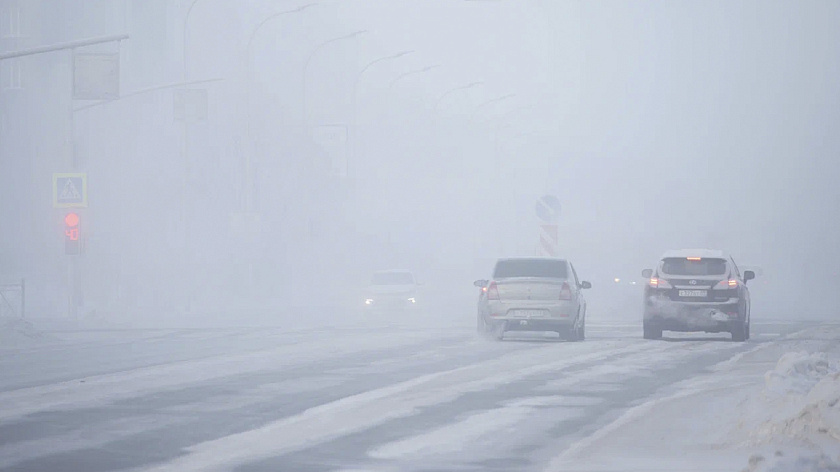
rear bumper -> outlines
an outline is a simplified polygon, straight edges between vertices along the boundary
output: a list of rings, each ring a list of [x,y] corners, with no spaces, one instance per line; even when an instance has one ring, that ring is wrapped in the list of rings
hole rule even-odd
[[[499,320],[530,320],[528,319],[540,320],[573,321],[576,315],[577,305],[570,301],[518,300],[495,301],[488,301],[484,310],[491,318]]]
[[[500,327],[504,331],[546,331],[565,332],[571,330],[573,326],[573,320],[537,319],[515,319],[511,318],[503,319],[494,319],[489,320],[489,324],[495,327]]]
[[[711,332],[728,332],[734,327],[744,322],[738,301],[731,301],[724,303],[701,303],[677,302],[656,297],[647,297],[644,313],[644,320],[646,324],[655,326],[668,331],[692,332],[696,331]]]
[[[576,304],[569,301],[521,300],[513,300],[497,301],[493,300],[487,303],[482,311],[485,315],[486,323],[496,328],[501,328],[505,331],[548,331],[565,332],[573,328],[577,315]]]

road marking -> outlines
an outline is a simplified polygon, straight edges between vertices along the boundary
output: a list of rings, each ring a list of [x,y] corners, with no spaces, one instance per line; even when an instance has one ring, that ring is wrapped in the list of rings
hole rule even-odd
[[[390,421],[414,415],[422,408],[452,401],[467,393],[488,390],[528,377],[625,354],[645,353],[649,354],[678,348],[670,343],[617,343],[608,350],[600,343],[574,345],[586,348],[576,350],[574,357],[543,364],[547,356],[557,355],[557,345],[509,354],[504,357],[459,368],[421,376],[411,380],[372,390],[314,407],[292,416],[268,424],[256,429],[197,444],[186,449],[188,454],[149,470],[158,471],[201,471],[228,470],[238,465],[289,453],[372,428]]]

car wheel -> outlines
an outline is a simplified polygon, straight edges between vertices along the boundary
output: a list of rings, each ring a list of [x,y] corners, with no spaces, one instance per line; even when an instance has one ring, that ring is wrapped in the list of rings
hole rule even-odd
[[[662,338],[662,334],[663,330],[657,326],[646,323],[644,323],[643,328],[643,335],[644,339],[649,339],[653,340]]]
[[[503,341],[505,332],[504,327],[499,327],[493,337],[496,341]]]
[[[747,323],[739,323],[731,329],[732,341],[737,342],[742,342],[746,341],[747,337],[748,327]]]
[[[566,334],[566,339],[569,341],[583,341],[585,338],[585,317],[580,320],[580,324],[572,327]]]
[[[584,325],[585,321],[582,321],[580,326],[575,327],[569,331],[566,338],[568,341],[572,341],[577,342],[585,340],[585,330]]]
[[[746,339],[749,340],[750,338],[750,322],[748,319],[746,326]]]
[[[582,332],[580,326],[574,326],[568,330],[559,333],[562,338],[570,342],[574,342],[582,340]]]

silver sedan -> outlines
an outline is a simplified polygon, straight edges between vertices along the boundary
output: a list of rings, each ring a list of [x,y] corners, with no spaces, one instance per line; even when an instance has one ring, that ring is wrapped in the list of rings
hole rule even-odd
[[[513,258],[497,260],[491,279],[478,280],[473,284],[481,289],[478,302],[477,329],[480,334],[492,336],[500,340],[507,331],[555,331],[568,340],[576,341],[585,339],[586,303],[581,290],[591,288],[590,282],[579,280],[572,264],[567,260],[550,258]]]

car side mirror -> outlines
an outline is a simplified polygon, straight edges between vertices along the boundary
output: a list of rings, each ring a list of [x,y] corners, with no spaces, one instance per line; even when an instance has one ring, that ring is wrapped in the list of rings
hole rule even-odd
[[[488,283],[488,280],[476,280],[473,285],[476,287],[481,288],[485,287]]]
[[[580,285],[581,289],[591,289],[592,285],[590,282],[586,281],[582,281]]]
[[[744,280],[745,282],[756,278],[756,276],[755,272],[750,270],[746,270],[743,275]]]
[[[651,278],[651,277],[653,274],[653,270],[651,269],[644,269],[641,273],[642,277],[647,278]]]

